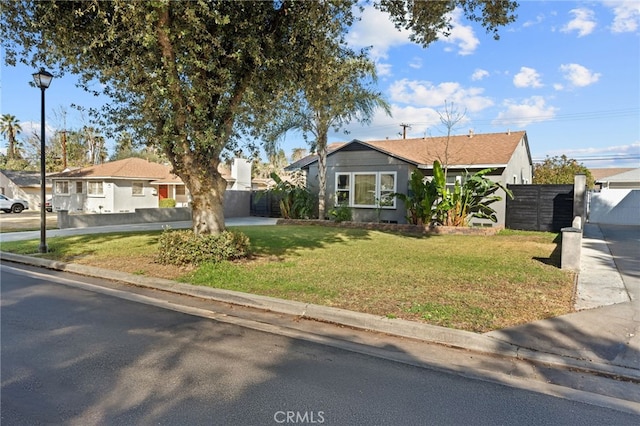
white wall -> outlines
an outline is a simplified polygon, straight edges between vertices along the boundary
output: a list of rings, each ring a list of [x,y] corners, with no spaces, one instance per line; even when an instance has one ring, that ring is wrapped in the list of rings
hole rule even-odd
[[[591,223],[627,225],[635,225],[640,226],[640,189],[602,189],[602,192],[594,192],[590,193],[588,221]]]
[[[252,183],[251,182],[251,170],[252,166],[250,162],[244,159],[234,158],[233,163],[231,169],[231,174],[235,181],[231,189],[234,190],[251,190]]]

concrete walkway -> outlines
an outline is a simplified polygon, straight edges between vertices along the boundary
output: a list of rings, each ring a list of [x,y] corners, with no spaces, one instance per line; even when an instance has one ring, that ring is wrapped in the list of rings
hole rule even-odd
[[[397,319],[392,319],[333,308],[242,293],[203,287],[72,264],[65,264],[32,257],[1,253],[4,260],[25,263],[92,276],[109,278],[142,286],[307,318],[406,337],[492,354],[517,358],[633,380],[640,380],[640,311],[639,307],[640,283],[640,227],[601,227],[587,223],[582,241],[581,270],[578,279],[577,304],[582,310],[575,313],[483,334],[474,333]],[[122,231],[123,226],[48,231],[49,236]],[[276,218],[247,218],[229,219],[226,225],[273,225]],[[160,229],[167,225],[176,228],[190,228],[191,222],[176,222],[168,224],[131,225],[130,230]],[[0,241],[40,238],[37,231],[0,235]]]
[[[47,230],[46,237],[69,236],[87,234],[110,233],[126,231],[129,232],[142,231],[161,230],[166,228],[179,229],[187,229],[192,227],[192,221],[178,221],[174,222],[166,222],[144,223],[125,225],[112,225],[108,226]],[[277,218],[255,217],[241,217],[239,218],[227,218],[225,221],[226,226],[246,226],[273,225],[277,222]],[[0,243],[5,242],[27,240],[40,238],[40,230],[32,231],[5,233],[0,233]]]

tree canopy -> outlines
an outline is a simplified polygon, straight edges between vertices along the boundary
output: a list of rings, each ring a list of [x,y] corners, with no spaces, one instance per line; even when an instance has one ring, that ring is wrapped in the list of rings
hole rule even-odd
[[[562,156],[548,157],[541,163],[535,164],[533,175],[533,184],[573,184],[575,174],[586,174],[588,188],[593,188],[595,184],[593,176],[588,168],[574,159],[570,159],[565,155]]]
[[[162,149],[191,194],[195,233],[217,233],[224,230],[223,200],[226,183],[217,169],[224,151],[233,151],[241,140],[278,114],[278,101],[298,92],[309,66],[316,62],[314,52],[323,52],[326,42],[346,47],[344,37],[358,10],[355,0],[301,1],[180,1],[160,0],[133,2],[126,0],[101,1],[97,0],[71,1],[1,0],[3,11],[0,26],[6,62],[12,65],[18,60],[35,67],[46,66],[61,76],[65,71],[81,75],[81,84],[89,91],[98,88],[112,100],[102,112],[105,125],[110,124],[113,131],[131,130],[135,137]],[[382,0],[373,4],[389,12],[397,25],[412,29],[417,42],[427,45],[451,22],[446,13],[459,5],[468,18],[482,23],[489,31],[514,20],[515,1],[459,0],[447,2],[395,1]]]

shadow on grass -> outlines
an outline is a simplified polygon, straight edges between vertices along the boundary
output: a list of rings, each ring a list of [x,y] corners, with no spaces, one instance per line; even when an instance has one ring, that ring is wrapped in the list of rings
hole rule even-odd
[[[330,245],[343,243],[356,240],[371,240],[371,231],[363,229],[338,228],[317,226],[279,225],[280,226],[247,227],[241,226],[228,229],[235,230],[245,233],[250,239],[253,255],[259,255],[281,257],[292,254],[301,249],[322,249]]]
[[[135,240],[136,246],[155,251],[157,246],[158,239],[162,231],[138,231],[136,232],[124,232],[67,236],[60,236],[47,238],[48,253],[38,256],[43,258],[67,262],[76,259],[97,254],[103,252],[105,245],[113,245],[113,251],[126,252],[130,250],[134,238],[141,237]],[[2,250],[19,254],[30,255],[38,253],[40,240],[25,240],[27,241],[3,242]]]
[[[561,267],[561,234],[559,234],[554,238],[553,242],[555,246],[552,252],[549,257],[543,258],[545,257],[533,257],[533,259],[547,265],[553,266],[559,268]]]

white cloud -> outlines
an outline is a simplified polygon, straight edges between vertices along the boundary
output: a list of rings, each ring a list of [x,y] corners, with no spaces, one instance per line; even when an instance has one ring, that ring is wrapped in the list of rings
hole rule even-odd
[[[392,75],[392,65],[388,63],[384,63],[378,62],[376,64],[376,68],[377,76],[380,77],[384,77]]]
[[[420,81],[404,79],[394,82],[389,88],[390,100],[397,103],[414,105],[427,107],[442,108],[446,102],[452,103],[459,109],[465,109],[471,112],[478,112],[493,105],[493,101],[489,98],[482,95],[485,89],[474,87],[464,88],[459,83],[453,82],[445,82],[435,85],[428,81]]]
[[[560,31],[569,33],[573,31],[578,31],[578,37],[582,37],[589,34],[593,31],[596,26],[596,22],[594,18],[594,13],[592,10],[584,8],[579,8],[577,9],[573,9],[569,12],[575,17],[560,29],[562,30]]]
[[[544,14],[538,14],[535,19],[526,21],[523,23],[523,27],[525,28],[540,24],[541,23],[543,22],[545,18]]]
[[[358,123],[351,123],[346,129],[350,132],[347,136],[341,133],[332,134],[329,138],[333,141],[345,141],[355,139],[366,141],[370,140],[397,139],[401,138],[402,130],[401,123],[410,125],[411,127],[407,129],[407,137],[411,138],[416,137],[422,137],[429,134],[429,130],[440,124],[439,114],[435,108],[408,106],[402,106],[392,103],[391,108],[392,117],[388,116],[381,110],[377,110],[370,126],[364,126]]]
[[[543,97],[538,96],[534,96],[519,103],[508,100],[504,103],[506,110],[499,113],[497,117],[492,121],[492,125],[497,126],[505,126],[512,125],[519,128],[523,128],[532,123],[547,121],[553,118],[556,114],[557,108],[547,105]]]
[[[478,69],[475,69],[471,77],[473,81],[477,81],[481,80],[490,75],[490,74],[487,70],[476,68]]]
[[[480,43],[478,39],[475,35],[472,26],[461,24],[462,12],[460,9],[455,9],[450,15],[452,27],[449,33],[451,34],[447,37],[441,34],[439,40],[447,43],[457,45],[458,49],[458,54],[463,56],[472,54]],[[449,51],[453,49],[444,48]]]
[[[623,167],[638,168],[638,155],[640,155],[640,140],[630,144],[613,146],[592,147],[572,149],[556,149],[546,152],[545,155],[551,157],[563,154],[570,158],[573,158],[591,168],[608,167]]]
[[[521,88],[529,87],[538,88],[543,86],[540,80],[540,75],[535,69],[527,67],[521,67],[520,72],[515,75],[513,79],[513,82],[516,87]]]
[[[634,32],[637,30],[640,25],[640,2],[634,1],[629,1],[612,0],[604,2],[605,5],[611,8],[614,14],[614,19],[611,26],[611,30],[613,33]]]
[[[595,73],[583,66],[578,64],[562,64],[560,67],[560,71],[562,71],[564,75],[563,76],[572,86],[577,87],[584,87],[592,84],[598,81],[601,75],[600,73]]]
[[[409,37],[411,32],[407,30],[399,30],[395,27],[388,14],[380,11],[371,6],[364,8],[360,21],[355,22],[348,34],[347,39],[348,44],[355,48],[360,48],[372,46],[371,55],[374,60],[384,59],[388,58],[388,52],[390,48],[406,44],[411,43]]]
[[[600,147],[594,148],[594,147],[574,149],[563,150],[563,152],[577,156],[585,156],[587,155],[592,156],[601,154],[604,155],[623,155],[630,154],[636,155],[640,154],[640,142],[637,142],[626,145],[611,146],[605,147]]]
[[[421,69],[422,67],[422,59],[418,57],[414,57],[408,65],[412,68],[415,69]]]

